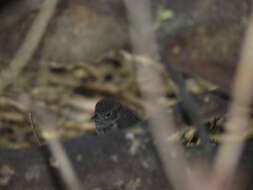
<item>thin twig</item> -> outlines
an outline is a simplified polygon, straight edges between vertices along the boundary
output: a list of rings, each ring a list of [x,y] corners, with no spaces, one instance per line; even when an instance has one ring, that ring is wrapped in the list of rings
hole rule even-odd
[[[32,113],[30,112],[28,115],[30,123],[30,125],[32,129],[34,136],[36,139],[39,145],[42,145],[41,140],[40,142],[39,136],[36,131],[36,127],[37,128],[32,117]]]
[[[119,97],[117,98],[122,99],[125,101],[130,103],[134,105],[136,111],[136,108],[142,108],[142,101],[137,98],[129,93],[121,93],[123,92],[119,88],[114,85],[106,85],[100,84],[93,82],[88,82],[84,84],[81,84],[81,87],[92,92],[94,92],[97,94],[107,95],[112,96]]]
[[[227,133],[225,134],[229,137],[230,136],[236,136],[237,142],[232,143],[226,142],[223,144],[218,153],[214,170],[214,175],[219,176],[219,180],[223,183],[227,179],[235,174],[235,170],[243,147],[243,142],[247,135],[250,116],[250,106],[253,95],[253,88],[252,84],[253,78],[253,66],[252,62],[253,58],[252,50],[253,44],[253,15],[251,15],[247,33],[245,39],[237,71],[235,77],[233,92],[233,97],[231,105],[229,114],[230,118],[227,122],[225,126]]]
[[[23,113],[27,113],[28,110],[26,106],[25,108],[21,103],[18,103],[17,101],[10,99],[12,98],[2,96],[1,98],[0,96],[0,105],[1,107],[8,106],[12,106],[14,107]]]

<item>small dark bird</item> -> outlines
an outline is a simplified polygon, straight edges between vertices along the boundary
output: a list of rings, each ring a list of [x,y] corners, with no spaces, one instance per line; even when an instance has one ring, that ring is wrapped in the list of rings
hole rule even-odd
[[[98,134],[100,133],[104,133],[109,130],[113,128],[115,126],[121,129],[124,129],[132,126],[136,124],[141,121],[141,120],[137,113],[136,113],[126,106],[114,100],[109,98],[107,98],[100,100],[96,105],[95,109],[95,113],[93,117],[95,121],[96,125],[96,130]]]

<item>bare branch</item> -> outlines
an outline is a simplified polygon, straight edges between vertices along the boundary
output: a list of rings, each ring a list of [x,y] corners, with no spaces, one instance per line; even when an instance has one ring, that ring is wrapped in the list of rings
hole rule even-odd
[[[151,119],[151,129],[153,137],[159,153],[163,162],[167,176],[172,182],[173,186],[177,189],[181,189],[185,185],[181,182],[185,180],[186,176],[186,163],[184,159],[181,147],[178,145],[168,142],[168,136],[174,131],[173,128],[174,124],[171,118],[167,118],[162,112],[159,118]],[[158,49],[152,25],[152,18],[151,18],[149,1],[139,0],[140,1],[129,0],[125,0],[126,5],[130,22],[130,27],[132,42],[135,53],[149,57],[156,61],[159,61]],[[150,90],[147,90],[162,85],[161,79],[158,73],[148,67],[143,67],[142,64],[146,64],[151,61],[143,56],[141,61],[137,64],[138,80],[142,94],[145,100],[145,107],[148,115],[152,115],[152,113],[155,109],[159,109],[158,103],[157,105],[157,100],[165,95],[165,92],[157,94],[145,93]],[[142,83],[148,79],[149,83]]]
[[[38,15],[34,21],[33,24],[27,34],[22,45],[17,52],[14,58],[11,62],[8,69],[5,70],[1,72],[0,76],[0,92],[2,92],[5,87],[15,81],[19,74],[32,56],[37,48],[40,41],[45,31],[50,18],[52,17],[53,13],[58,1],[56,0],[45,0],[42,5],[40,11]]]
[[[72,190],[82,190],[82,186],[78,179],[76,174],[60,142],[56,128],[56,117],[57,116],[52,113],[46,108],[40,105],[36,104],[33,103],[26,98],[26,103],[27,101],[30,106],[34,114],[35,113],[38,117],[42,124],[40,125],[39,125],[41,132],[42,130],[42,135],[46,141],[55,161],[57,166],[57,168],[60,172],[61,176],[69,189]]]
[[[53,14],[58,1],[56,0],[45,0],[42,5],[39,13],[29,31],[21,47],[17,52],[8,69],[3,71],[1,74],[0,83],[0,91],[3,91],[4,88],[15,80],[29,60],[33,55],[38,46],[41,39],[45,31],[49,21]],[[81,184],[78,180],[76,175],[58,139],[55,127],[56,123],[56,119],[53,114],[50,114],[46,109],[34,104],[33,104],[27,96],[25,102],[27,103],[34,113],[38,115],[41,119],[43,123],[40,127],[43,134],[48,144],[50,150],[56,161],[58,168],[63,179],[66,183],[69,189],[77,190],[81,190]]]
[[[248,30],[245,39],[235,79],[233,91],[233,97],[229,113],[230,118],[226,124],[226,134],[227,138],[232,137],[230,136],[236,137],[237,140],[234,142],[225,142],[222,146],[219,151],[214,170],[214,175],[219,177],[219,179],[222,183],[230,177],[233,176],[243,147],[243,142],[247,135],[249,122],[250,112],[250,106],[253,95],[253,88],[252,84],[253,78],[253,63],[252,65],[253,56],[252,52],[253,48],[253,15],[251,15]]]
[[[32,113],[30,111],[29,116],[30,126],[31,126],[33,133],[39,145],[42,145],[41,141],[40,141],[38,133],[36,132],[36,128],[37,128],[32,117]]]

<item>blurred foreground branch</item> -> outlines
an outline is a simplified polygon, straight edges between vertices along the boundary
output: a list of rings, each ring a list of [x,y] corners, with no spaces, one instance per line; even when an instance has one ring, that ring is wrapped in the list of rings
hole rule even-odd
[[[252,83],[253,79],[253,56],[252,52],[253,48],[253,15],[251,15],[247,33],[244,42],[241,55],[236,73],[234,85],[233,90],[233,97],[229,113],[229,119],[226,124],[226,133],[225,138],[233,137],[234,142],[225,142],[220,149],[219,152],[214,170],[214,175],[219,177],[222,182],[232,176],[237,174],[235,172],[242,150],[244,141],[247,135],[250,116],[250,106],[252,102],[253,92],[253,87]]]
[[[1,72],[0,83],[0,94],[6,86],[14,82],[17,78],[20,73],[29,60],[33,55],[36,50],[43,35],[45,31],[49,21],[53,14],[58,1],[56,0],[45,0],[42,4],[40,11],[29,30],[26,36],[22,45],[17,52],[15,56],[11,62],[8,69],[4,70]]]
[[[56,127],[57,123],[56,118],[56,116],[52,113],[47,108],[32,102],[27,98],[29,97],[24,97],[24,101],[22,101],[28,104],[32,111],[39,119],[40,123],[39,127],[42,132],[42,135],[46,141],[50,151],[53,156],[55,164],[56,164],[60,174],[63,180],[66,184],[69,190],[82,190],[82,186],[78,179],[76,174],[68,157],[60,141]],[[47,158],[45,159],[49,159],[51,158]],[[56,180],[58,179],[54,179],[52,180]]]
[[[1,72],[0,85],[0,92],[2,92],[6,86],[14,82],[22,71],[24,67],[28,62],[33,55],[36,50],[50,20],[53,14],[55,9],[58,2],[57,0],[45,0],[42,4],[40,11],[29,30],[26,36],[22,45],[17,52],[15,56],[11,62],[8,69]],[[56,134],[56,128],[55,130],[56,122],[54,116],[50,114],[44,109],[40,106],[33,104],[29,99],[27,96],[25,101],[29,106],[28,107],[36,113],[42,121],[42,125],[40,125],[40,129],[45,136],[48,144],[52,154],[56,160],[56,163],[59,164],[58,168],[61,174],[69,189],[76,190],[80,190],[82,189],[80,184],[62,147]]]
[[[157,118],[151,120],[151,130],[154,141],[158,150],[168,178],[172,181],[172,185],[177,189],[181,189],[185,185],[181,182],[185,180],[185,171],[187,167],[183,156],[183,152],[180,146],[172,143],[168,142],[168,136],[173,133],[174,129],[174,124],[172,120],[168,118],[162,112]],[[150,6],[149,1],[144,1],[124,0],[126,5],[129,19],[130,23],[130,29],[133,47],[136,54],[144,55],[158,62],[159,58],[158,49],[153,29],[153,25],[150,10]],[[137,63],[137,76],[142,95],[145,101],[145,105],[144,106],[148,115],[153,115],[154,110],[159,108],[157,101],[165,95],[165,92],[158,94],[153,94],[147,93],[149,90],[162,84],[161,79],[158,73],[151,69],[147,67],[143,67],[142,64],[146,64],[150,61],[147,58],[143,57],[142,62]],[[149,83],[144,82],[148,79]]]

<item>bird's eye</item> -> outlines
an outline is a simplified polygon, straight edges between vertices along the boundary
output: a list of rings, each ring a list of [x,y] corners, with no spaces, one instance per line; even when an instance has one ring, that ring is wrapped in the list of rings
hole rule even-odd
[[[106,112],[105,119],[108,119],[110,116],[111,118],[112,112],[108,112],[107,114]]]

